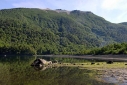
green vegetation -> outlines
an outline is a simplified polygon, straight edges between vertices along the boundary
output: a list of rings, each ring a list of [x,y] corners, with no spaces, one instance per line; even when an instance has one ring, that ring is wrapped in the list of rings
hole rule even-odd
[[[84,51],[89,49],[92,48],[99,47],[116,42],[120,43],[123,42],[127,42],[127,26],[124,24],[115,24],[111,23],[100,17],[90,12],[85,12],[76,10],[72,11],[66,13],[61,10],[45,10],[37,9],[31,8],[33,9],[27,8],[16,8],[14,9],[6,9],[0,10],[0,54],[3,55],[18,54],[18,55],[22,54],[26,55],[41,54],[85,54]],[[62,11],[60,12],[57,11]]]
[[[43,58],[49,61],[56,61],[56,60],[60,62],[58,63],[79,63],[88,62],[88,61],[84,59],[74,58],[69,58],[69,56],[66,58],[63,57],[59,55],[59,57],[57,57],[55,55],[52,57],[39,56],[41,57],[38,56],[37,58]]]
[[[127,54],[127,43],[118,43],[116,44],[112,44],[105,46],[101,48],[99,48],[93,49],[87,52],[87,54],[93,54],[97,55],[101,54],[99,55],[103,54],[101,55],[112,54]]]

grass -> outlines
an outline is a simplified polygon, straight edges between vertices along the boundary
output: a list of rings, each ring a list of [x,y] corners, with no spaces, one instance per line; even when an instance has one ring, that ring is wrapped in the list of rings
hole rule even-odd
[[[94,70],[95,69],[96,70],[101,69],[99,70],[103,69],[107,69],[120,68],[127,68],[127,65],[124,64],[127,64],[127,62],[113,62],[113,64],[107,64],[106,61],[100,61],[90,60],[80,59],[76,58],[78,59],[75,58],[50,58],[51,62],[53,59],[56,60],[57,60],[61,62],[62,63],[55,66],[67,66],[74,67],[78,67],[82,69],[89,69]],[[91,64],[91,63],[95,63],[96,64]]]
[[[119,68],[127,68],[127,66],[126,64],[125,66],[126,62],[115,62],[112,64],[108,64],[105,62],[93,62],[96,64],[91,64],[91,62],[87,62],[83,63],[64,63],[56,65],[58,66],[65,66],[74,67],[78,67],[82,69],[84,68],[85,69],[95,70],[99,70],[100,68],[100,70],[104,69],[108,69]]]

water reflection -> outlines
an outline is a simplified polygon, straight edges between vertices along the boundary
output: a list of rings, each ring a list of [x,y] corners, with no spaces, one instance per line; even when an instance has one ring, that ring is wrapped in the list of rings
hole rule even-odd
[[[42,67],[38,66],[33,66],[34,69],[38,71],[41,71],[39,70],[43,71],[47,69],[47,67],[45,66],[40,66]]]
[[[35,70],[39,71],[43,71],[50,68],[59,68],[57,66],[49,65],[45,66],[44,65],[40,66],[32,66]]]
[[[54,65],[58,64],[58,61],[48,61],[44,59],[40,58],[36,58],[38,59],[35,59],[31,65],[35,70],[39,70],[43,71],[47,69],[48,68],[49,68],[58,67]]]
[[[43,66],[50,65],[52,64],[52,61],[48,61],[44,59],[39,58],[35,60],[34,61],[31,65],[32,66],[41,66],[39,67]]]
[[[0,57],[0,85],[112,85],[114,84],[109,84],[100,82],[95,80],[94,78],[95,78],[93,73],[95,72],[93,71],[84,69],[80,69],[77,67],[70,67],[66,66],[60,67],[54,64],[54,63],[47,65],[49,64],[43,65],[37,65],[39,66],[34,65],[33,67],[30,66],[37,58],[33,56],[7,56],[5,57]],[[49,61],[57,60],[53,58],[52,59],[52,60],[49,58],[45,58],[45,60]],[[40,71],[35,71],[38,70]],[[56,69],[53,69],[54,68]]]

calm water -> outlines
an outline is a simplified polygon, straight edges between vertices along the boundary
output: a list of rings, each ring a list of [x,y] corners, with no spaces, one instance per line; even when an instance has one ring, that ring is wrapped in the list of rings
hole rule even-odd
[[[88,70],[83,69],[79,69],[78,67],[59,67],[54,67],[50,68],[50,67],[46,69],[47,68],[34,68],[30,66],[32,62],[37,58],[33,56],[13,56],[7,57],[9,56],[3,57],[1,55],[0,60],[0,85],[114,85],[112,84],[108,84],[100,82],[95,80],[95,74],[96,72]],[[42,57],[48,60],[58,59],[59,61],[64,62],[69,62],[70,59],[58,58],[48,58]],[[83,62],[83,60],[76,59],[72,59],[71,62],[79,62],[79,61]]]

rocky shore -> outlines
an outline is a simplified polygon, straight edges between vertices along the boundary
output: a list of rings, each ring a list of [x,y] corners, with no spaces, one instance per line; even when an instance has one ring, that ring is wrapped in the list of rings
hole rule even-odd
[[[114,68],[110,69],[106,69],[104,70],[103,68],[103,72],[104,72],[101,76],[101,77],[104,82],[113,83],[117,85],[127,85],[127,68],[118,68],[120,69],[116,68],[112,69]]]

